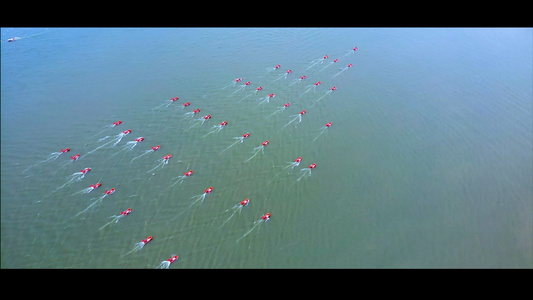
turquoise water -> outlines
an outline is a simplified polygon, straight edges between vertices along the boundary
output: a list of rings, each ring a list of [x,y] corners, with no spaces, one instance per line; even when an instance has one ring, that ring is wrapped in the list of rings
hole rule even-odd
[[[1,268],[153,268],[176,253],[180,258],[171,268],[533,268],[533,86],[533,29],[527,28],[79,28],[1,28]],[[97,148],[125,129],[133,130],[116,145]],[[70,175],[86,167],[93,169],[81,180],[66,184]],[[130,214],[100,230],[111,217],[131,207]],[[124,255],[150,234],[154,239],[141,250]],[[234,205],[248,197],[251,203],[230,218]],[[249,162],[244,162],[265,139],[271,143]],[[80,214],[112,187],[117,192],[102,199],[100,204]],[[201,202],[193,199],[211,185],[215,190]],[[166,154],[173,154],[168,164],[149,173]],[[297,180],[311,162],[318,164],[310,176]],[[51,153],[70,147],[71,152],[45,162]],[[174,185],[176,177],[192,168],[194,175]],[[300,123],[286,124],[304,108],[307,112]],[[145,140],[128,151],[125,145],[141,135]],[[87,194],[78,192],[99,181],[103,186]],[[253,224],[267,211],[273,215],[269,222]],[[293,169],[284,167],[301,155],[303,163]],[[248,131],[251,137],[227,149],[237,138]],[[229,123],[219,132],[208,134],[222,120]],[[201,125],[195,119],[211,113],[212,119]],[[162,148],[131,161],[157,144]],[[271,93],[277,96],[262,104],[257,100]],[[200,107],[201,113],[193,117],[184,114]],[[287,101],[291,107],[270,116]],[[307,88],[318,80],[323,83],[314,91]],[[108,126],[119,119],[124,123],[114,129]],[[77,162],[68,159],[77,152],[82,156]],[[290,84],[302,75],[308,76],[303,82]],[[319,136],[326,122],[334,124]],[[8,44],[7,39],[16,36],[21,38]],[[280,77],[288,69],[293,70],[286,78]],[[244,79],[231,87],[234,78]],[[249,80],[250,86],[237,90]],[[325,94],[334,85],[338,90]],[[173,104],[170,97],[181,97]],[[328,54],[322,64],[317,60]],[[280,63],[281,69],[269,71]],[[252,93],[260,85],[263,91]]]

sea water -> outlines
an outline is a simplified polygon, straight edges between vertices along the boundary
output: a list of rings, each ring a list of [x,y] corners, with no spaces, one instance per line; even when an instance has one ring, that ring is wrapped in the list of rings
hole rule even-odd
[[[1,268],[154,268],[173,253],[181,258],[169,268],[533,268],[532,28],[1,28]],[[114,147],[107,146],[85,155],[106,142],[98,140],[128,129],[133,130]],[[132,207],[132,214],[105,230],[98,230],[112,214]],[[91,211],[75,216],[104,191],[116,187],[116,192]],[[89,166],[92,170],[83,179],[55,192],[71,174]],[[227,223],[227,208],[249,197],[251,203]],[[134,243],[151,234],[155,239],[141,251],[122,257]],[[251,229],[257,219],[268,212],[273,216],[236,244],[236,240]],[[200,204],[191,206],[191,199],[211,186],[215,189]],[[146,139],[132,150],[118,153],[127,142],[141,136]],[[306,108],[301,123],[283,128],[293,115]],[[271,142],[253,160],[243,163],[265,139]],[[191,169],[195,174],[177,186],[172,179]],[[211,113],[213,119],[191,129],[192,120]],[[51,161],[39,163],[66,146],[73,150]],[[89,194],[74,193],[99,181],[103,186]],[[166,154],[173,154],[167,165],[148,173]],[[298,180],[301,169],[316,163],[311,175]],[[228,121],[223,131],[205,136],[217,123]],[[238,136],[250,132],[249,138],[223,152]],[[288,170],[285,165],[301,155],[301,166]],[[318,140],[313,141],[327,121],[334,124]],[[300,97],[307,85],[322,81],[322,85]],[[135,160],[131,159],[157,145],[162,148]],[[272,92],[277,96],[260,106],[258,100]],[[266,118],[286,102],[292,102],[288,109]],[[337,90],[309,107],[334,85]],[[197,107],[202,111],[193,117],[183,115]],[[304,74],[308,77],[299,84],[290,84]],[[120,119],[124,122],[118,127],[105,127]],[[234,92],[248,80],[252,83],[241,91]],[[326,54],[329,59],[308,68]],[[181,97],[177,102],[161,106],[174,97]],[[243,81],[224,89],[240,76]],[[22,38],[8,44],[7,39],[16,36]],[[287,78],[276,79],[291,68]],[[80,153],[78,162],[68,157]],[[191,101],[190,107],[182,108],[181,103]],[[336,74],[352,62],[353,67]],[[336,57],[340,61],[325,68]],[[252,95],[257,86],[264,90]],[[281,69],[268,71],[280,63]]]

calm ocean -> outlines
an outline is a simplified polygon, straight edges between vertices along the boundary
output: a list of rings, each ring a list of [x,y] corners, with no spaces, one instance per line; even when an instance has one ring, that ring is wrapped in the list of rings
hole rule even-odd
[[[155,268],[175,254],[180,256],[169,268],[533,268],[533,29],[527,28],[1,28],[1,268]],[[150,235],[154,239],[136,252],[134,246]],[[92,168],[82,179],[73,174],[87,167]],[[88,193],[86,189],[99,181],[103,186]],[[288,167],[298,156],[303,158],[300,166]],[[127,216],[112,218],[129,208],[133,211]],[[268,223],[259,218],[266,213],[272,213]],[[246,207],[237,206],[244,198],[251,200]],[[306,168],[313,163],[317,164],[308,177]],[[166,154],[173,154],[166,165],[161,160]],[[68,147],[71,151],[61,155],[52,154]],[[187,170],[195,170],[191,177],[182,176]],[[210,114],[212,118],[202,123],[202,116]],[[208,186],[214,190],[201,198]],[[120,119],[123,123],[116,127],[110,125]],[[241,142],[236,138],[251,133]],[[119,134],[131,128],[129,136]],[[265,139],[271,143],[259,149]],[[115,194],[103,193],[115,187]],[[78,161],[69,158],[79,153]]]

